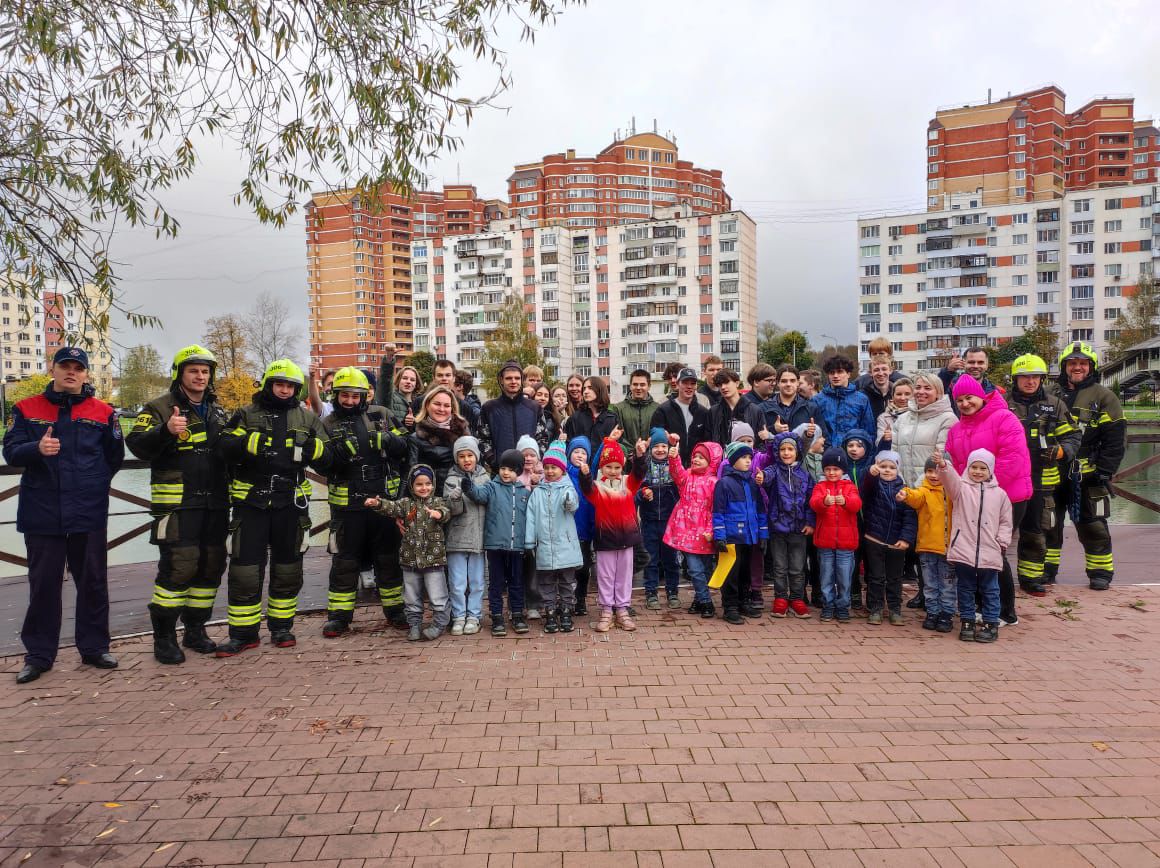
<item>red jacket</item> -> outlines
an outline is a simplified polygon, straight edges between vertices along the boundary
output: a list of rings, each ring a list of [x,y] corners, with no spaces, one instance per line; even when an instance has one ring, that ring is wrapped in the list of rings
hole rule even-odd
[[[595,519],[595,529],[593,547],[596,551],[633,548],[641,542],[641,535],[634,496],[640,486],[643,475],[643,460],[631,459],[631,473],[626,473],[615,486],[601,476],[594,480],[591,476],[581,474],[579,478],[581,491],[594,507]]]
[[[857,486],[847,478],[833,483],[823,479],[817,482],[810,499],[810,505],[816,516],[814,539],[815,547],[853,551],[859,547],[859,537],[857,515],[862,505]],[[826,506],[824,500],[829,495],[844,495],[846,504]]]

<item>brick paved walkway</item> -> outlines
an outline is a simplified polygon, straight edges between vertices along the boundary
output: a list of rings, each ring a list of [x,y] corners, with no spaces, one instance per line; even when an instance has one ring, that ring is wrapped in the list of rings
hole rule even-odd
[[[676,866],[885,865],[991,866],[1160,865],[1160,588],[1118,588],[1105,594],[1070,588],[1075,621],[1052,616],[1050,601],[1021,600],[1021,622],[993,646],[965,645],[954,636],[924,633],[913,618],[902,628],[766,620],[740,628],[669,613],[644,613],[639,632],[494,640],[488,635],[411,645],[363,610],[354,635],[328,642],[320,639],[318,617],[302,620],[297,650],[258,650],[231,661],[197,659],[179,669],[156,666],[142,639],[118,643],[123,668],[108,675],[75,665],[75,651],[64,652],[59,668],[29,688],[6,685],[0,697],[0,858],[5,866],[290,864],[330,866],[672,868]]]

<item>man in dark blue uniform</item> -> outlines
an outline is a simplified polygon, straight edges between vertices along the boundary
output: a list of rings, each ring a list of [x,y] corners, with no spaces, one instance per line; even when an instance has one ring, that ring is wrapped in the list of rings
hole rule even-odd
[[[75,638],[83,663],[104,669],[117,668],[117,661],[109,652],[109,638],[106,546],[110,485],[124,458],[124,443],[114,408],[95,398],[93,388],[88,382],[89,359],[83,349],[65,346],[56,353],[51,372],[53,380],[42,393],[16,403],[12,423],[3,440],[3,457],[8,464],[23,467],[17,514],[17,530],[25,535],[29,566],[30,600],[20,637],[26,649],[25,665],[16,678],[21,685],[35,680],[55,664],[62,619],[62,590],[66,563],[77,588]]]

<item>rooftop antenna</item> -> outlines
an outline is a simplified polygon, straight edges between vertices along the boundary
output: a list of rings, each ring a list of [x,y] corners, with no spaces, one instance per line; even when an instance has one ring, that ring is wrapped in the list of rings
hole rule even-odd
[[[987,103],[990,104],[992,100],[992,89],[988,87],[987,94]]]
[[[635,116],[632,116],[631,123],[631,135],[636,135]]]
[[[657,122],[656,118],[654,118],[653,127],[653,133],[657,135]]]

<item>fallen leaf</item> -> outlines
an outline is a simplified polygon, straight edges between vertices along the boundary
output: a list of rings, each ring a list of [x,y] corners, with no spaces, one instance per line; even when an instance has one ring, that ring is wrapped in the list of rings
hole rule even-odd
[[[98,839],[106,837],[114,832],[115,832],[115,827],[110,827],[96,836],[94,836]]]
[[[176,842],[172,842],[161,845],[156,848],[154,852],[161,852],[174,846]]]
[[[432,828],[443,820],[443,817],[436,817],[432,822],[428,824],[428,828]]]
[[[401,803],[397,805],[396,806],[394,810],[393,813],[397,813],[401,808]]]
[[[1110,748],[1105,742],[1096,741],[1092,742],[1092,746],[1098,750],[1102,752],[1106,751]]]
[[[123,806],[121,803],[111,802],[104,803],[104,807],[112,809],[113,808],[118,808]]]
[[[65,777],[61,777],[55,780],[56,785],[68,785],[70,782],[69,778]]]
[[[21,858],[20,863],[22,863],[26,861],[32,857],[32,853],[33,852],[29,851]]]

